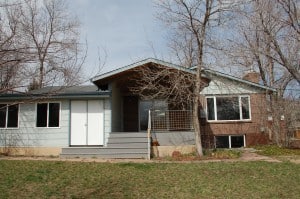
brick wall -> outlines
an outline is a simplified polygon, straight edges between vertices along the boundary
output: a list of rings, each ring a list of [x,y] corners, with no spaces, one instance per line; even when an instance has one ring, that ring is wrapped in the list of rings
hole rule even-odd
[[[207,122],[205,118],[201,118],[201,130],[203,142],[203,145],[208,148],[214,148],[214,136],[219,135],[246,135],[246,147],[253,145],[262,144],[267,144],[269,141],[269,134],[267,126],[267,106],[265,98],[265,94],[250,94],[251,116],[251,121],[238,121],[232,122],[234,121],[220,122]],[[203,107],[205,107],[205,103],[202,103]],[[205,102],[204,98],[200,101]]]

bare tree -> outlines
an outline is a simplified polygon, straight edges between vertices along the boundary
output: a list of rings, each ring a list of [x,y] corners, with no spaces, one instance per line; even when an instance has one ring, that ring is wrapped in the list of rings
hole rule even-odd
[[[77,18],[73,17],[68,10],[64,0],[16,0],[14,1],[0,2],[0,94],[11,92],[24,92],[31,89],[36,89],[52,85],[65,87],[80,83],[82,75],[81,68],[86,56],[85,45],[79,43],[79,29],[80,25]],[[23,146],[24,144],[20,133],[7,133],[4,128],[0,133],[0,140],[5,147],[18,146]],[[2,113],[14,108],[18,104],[30,101],[40,100],[54,94],[54,92],[48,93],[40,97],[23,101],[17,100],[8,104],[1,104],[0,111]]]
[[[6,78],[10,75],[16,76],[15,73],[21,71],[22,78],[27,80],[26,85],[30,84],[29,88],[39,88],[52,85],[62,85],[66,86],[73,85],[80,82],[81,68],[86,56],[85,46],[79,42],[79,31],[80,25],[78,19],[70,14],[67,8],[65,1],[61,0],[47,0],[42,1],[34,0],[19,0],[12,4],[5,4],[2,8],[6,11],[5,19],[7,22],[7,27],[4,28],[5,32],[1,32],[1,41],[6,45],[1,45],[3,51],[11,58],[10,63],[6,62],[7,58],[1,55],[1,59],[4,60],[2,69],[7,68],[6,73]],[[22,67],[15,67],[19,60],[22,62]],[[3,39],[6,34],[7,39]]]
[[[226,11],[229,11],[235,5],[234,1],[196,0],[189,1],[179,0],[170,0],[164,1],[160,0],[156,4],[159,10],[158,18],[170,28],[171,32],[170,46],[172,51],[177,55],[179,62],[187,67],[195,66],[195,74],[188,74],[181,71],[165,70],[161,69],[153,74],[153,70],[143,72],[144,76],[148,77],[146,82],[141,82],[138,88],[144,88],[148,93],[153,93],[149,97],[157,97],[154,93],[165,97],[181,99],[176,101],[182,101],[185,97],[185,102],[190,101],[192,102],[193,116],[193,122],[195,133],[196,148],[199,155],[203,155],[199,119],[200,92],[207,83],[201,76],[202,69],[205,65],[205,60],[209,59],[209,55],[212,46],[214,46],[216,42],[217,34],[213,34],[213,30],[226,21]],[[150,92],[155,89],[159,90],[159,92]],[[183,84],[187,86],[186,88],[182,88]],[[163,85],[163,89],[159,87]]]
[[[300,75],[300,67],[299,60],[300,50],[299,17],[299,1],[293,0],[275,0],[277,1],[268,0],[264,1],[260,0],[253,0],[246,3],[244,9],[238,10],[237,21],[235,21],[238,25],[238,33],[241,37],[236,36],[231,42],[230,48],[235,50],[234,56],[232,58],[239,64],[247,67],[258,67],[264,85],[276,87],[284,91],[288,84],[294,79],[300,83],[299,79]]]
[[[10,9],[17,4],[10,4],[4,3],[0,5],[1,14],[0,21],[0,93],[8,92],[20,88],[23,82],[21,77],[23,70],[22,72],[21,66],[25,59],[23,55],[20,52],[21,48],[18,44],[17,34],[18,36],[19,26],[18,19],[20,16],[20,10],[16,9]]]
[[[281,125],[282,116],[286,115],[288,108],[284,102],[283,97],[288,86],[295,80],[299,82],[298,76],[299,74],[299,62],[300,48],[299,35],[299,2],[292,0],[284,1],[286,0],[252,0],[244,3],[244,7],[240,7],[236,11],[237,16],[235,22],[237,27],[237,31],[234,38],[230,40],[228,46],[230,58],[233,64],[250,68],[259,72],[262,82],[265,86],[273,87],[278,89],[278,95],[271,96],[270,101],[270,112],[272,113],[273,121],[272,129],[274,141],[278,144],[281,144],[285,137],[284,130]]]

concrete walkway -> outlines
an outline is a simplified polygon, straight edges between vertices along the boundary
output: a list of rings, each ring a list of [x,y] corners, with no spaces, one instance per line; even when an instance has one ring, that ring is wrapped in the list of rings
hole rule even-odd
[[[245,148],[247,149],[243,149],[243,151],[242,156],[238,159],[237,160],[249,162],[247,161],[258,161],[275,162],[283,162],[279,160],[268,156],[265,156],[257,154],[255,149],[249,148]]]

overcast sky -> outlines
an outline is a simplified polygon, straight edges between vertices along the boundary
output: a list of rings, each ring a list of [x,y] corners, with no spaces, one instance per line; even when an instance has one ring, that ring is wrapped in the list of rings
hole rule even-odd
[[[97,65],[97,60],[98,48],[102,49],[102,48],[106,49],[107,55],[107,61],[103,72],[111,70],[150,57],[155,57],[155,55],[159,58],[167,57],[168,51],[166,45],[166,35],[161,24],[155,17],[155,8],[151,0],[69,0],[69,6],[72,12],[76,13],[82,24],[82,29],[81,34],[83,40],[87,39],[88,45],[88,56],[84,67],[90,71]],[[151,46],[153,46],[155,50],[155,54],[152,48]]]

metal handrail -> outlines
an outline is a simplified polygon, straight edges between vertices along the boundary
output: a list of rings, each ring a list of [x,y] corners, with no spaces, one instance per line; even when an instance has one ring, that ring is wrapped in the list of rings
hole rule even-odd
[[[151,110],[149,110],[148,113],[148,126],[147,131],[148,147],[148,160],[152,159],[151,158]]]

